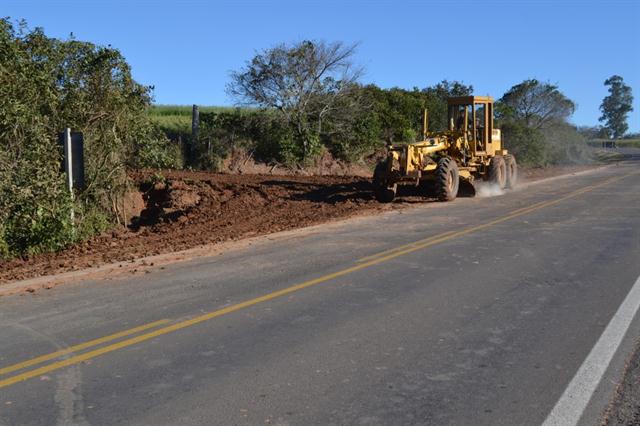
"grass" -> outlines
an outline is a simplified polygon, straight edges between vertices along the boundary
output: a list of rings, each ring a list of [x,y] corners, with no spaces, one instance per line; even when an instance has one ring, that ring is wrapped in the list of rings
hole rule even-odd
[[[629,147],[640,148],[640,139],[620,139],[615,141],[618,147]],[[588,143],[591,146],[598,147],[602,146],[602,142],[611,142],[607,139],[595,139],[593,140],[589,140]]]
[[[186,138],[191,135],[192,106],[188,105],[154,105],[149,108],[148,112],[152,121],[157,124],[170,138],[175,139],[179,137]],[[234,107],[218,106],[199,106],[199,112],[218,112],[233,111],[238,109]]]
[[[617,146],[622,147],[629,147],[640,148],[640,139],[623,139],[619,141],[617,141]]]
[[[185,137],[191,134],[191,116],[177,115],[151,115],[151,120],[155,123],[171,138],[179,136]]]
[[[151,117],[166,116],[186,116],[191,118],[192,112],[192,105],[154,105],[148,110]],[[232,111],[236,109],[235,107],[217,106],[199,106],[199,110],[202,112],[213,112]]]
[[[605,162],[603,163],[614,162],[624,160],[625,156],[619,152],[603,150],[599,150],[594,153],[594,159],[599,162]]]

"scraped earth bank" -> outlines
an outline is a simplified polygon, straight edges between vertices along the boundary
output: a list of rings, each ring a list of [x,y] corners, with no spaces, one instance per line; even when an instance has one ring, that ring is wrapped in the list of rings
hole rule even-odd
[[[153,180],[154,172],[135,172],[132,177],[142,192],[145,208],[135,217],[127,228],[121,227],[56,253],[50,253],[0,262],[0,283],[82,269],[120,261],[132,260],[151,255],[162,254],[230,240],[234,240],[312,225],[335,219],[401,208],[434,200],[423,196],[422,188],[405,188],[392,204],[381,204],[374,199],[369,178],[350,176],[294,176],[221,174],[204,172],[162,171],[163,180]],[[526,171],[522,173],[525,180],[533,180],[585,169],[585,167],[573,167]]]
[[[250,175],[217,174],[202,172],[162,171],[167,183],[143,183],[152,179],[153,173],[138,172],[131,176],[140,185],[146,207],[127,229],[122,227],[56,253],[48,253],[21,259],[14,259],[0,263],[0,283],[15,280],[87,268],[113,262],[131,260],[150,255],[161,254],[229,240],[233,240],[307,226],[338,218],[342,218],[364,213],[401,207],[403,202],[386,205],[376,202],[372,195],[368,179],[360,177]],[[413,196],[415,200],[422,201],[421,197]]]

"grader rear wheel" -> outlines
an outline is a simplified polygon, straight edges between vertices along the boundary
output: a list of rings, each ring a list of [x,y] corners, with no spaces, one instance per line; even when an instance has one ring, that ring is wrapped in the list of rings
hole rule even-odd
[[[505,160],[502,156],[495,155],[497,156],[492,157],[489,164],[488,177],[490,182],[496,184],[501,189],[505,189],[507,182],[507,176]]]
[[[436,177],[435,181],[436,193],[438,200],[443,201],[451,201],[455,199],[457,195],[459,187],[459,172],[456,161],[450,157],[442,157],[438,162],[437,168],[435,173]]]
[[[517,185],[518,172],[516,160],[514,156],[509,154],[504,157],[505,162],[506,176],[506,188],[512,189]]]

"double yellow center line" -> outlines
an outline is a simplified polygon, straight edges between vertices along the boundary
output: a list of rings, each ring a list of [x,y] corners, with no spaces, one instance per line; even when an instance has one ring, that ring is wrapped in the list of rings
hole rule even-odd
[[[622,176],[607,179],[598,184],[585,187],[553,200],[541,202],[514,211],[503,217],[458,231],[451,231],[393,248],[358,260],[354,266],[313,279],[252,299],[220,309],[186,320],[170,324],[170,320],[164,319],[80,344],[5,367],[0,369],[0,376],[37,365],[55,359],[64,358],[47,365],[22,372],[16,375],[0,380],[0,388],[2,388],[72,365],[176,331],[228,314],[302,290],[334,279],[452,239],[479,231],[537,210],[551,206],[640,172],[633,172]],[[68,356],[73,353],[132,335],[143,333],[96,349],[76,355]]]

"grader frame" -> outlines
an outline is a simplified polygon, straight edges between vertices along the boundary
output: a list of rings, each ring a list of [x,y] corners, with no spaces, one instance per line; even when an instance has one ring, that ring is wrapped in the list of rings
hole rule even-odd
[[[448,129],[440,132],[428,132],[428,113],[424,112],[422,140],[414,143],[389,145],[386,158],[377,165],[374,174],[374,187],[376,198],[384,202],[392,201],[395,196],[398,185],[407,184],[419,185],[423,180],[430,180],[435,182],[437,197],[444,201],[453,200],[457,195],[460,180],[473,185],[478,179],[489,180],[502,188],[514,187],[517,176],[517,169],[515,158],[503,149],[500,130],[494,127],[493,112],[494,107],[492,98],[487,96],[450,97],[447,101],[448,109]]]

